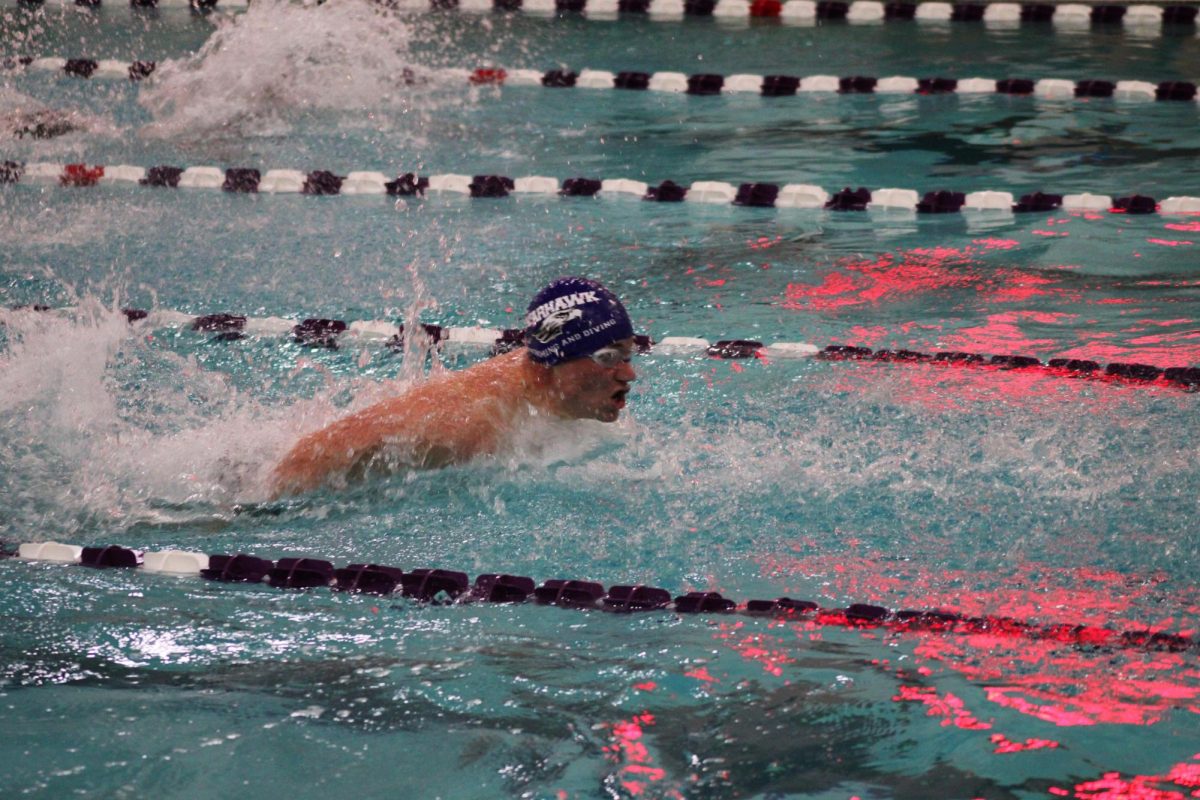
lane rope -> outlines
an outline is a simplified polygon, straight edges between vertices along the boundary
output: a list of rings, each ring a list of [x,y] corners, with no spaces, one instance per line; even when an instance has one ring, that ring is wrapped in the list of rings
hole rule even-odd
[[[243,553],[213,554],[175,550],[145,552],[116,545],[85,547],[54,542],[21,543],[15,553],[0,553],[16,559],[78,565],[101,569],[128,569],[179,576],[199,576],[210,581],[259,585],[266,583],[273,588],[308,590],[322,589],[380,596],[398,595],[419,602],[440,604],[481,602],[500,603],[533,603],[577,610],[599,610],[618,613],[659,612],[715,615],[740,614],[802,622],[814,627],[829,626],[857,629],[884,629],[895,633],[924,632],[1016,638],[1056,642],[1091,649],[1180,652],[1200,649],[1200,639],[1183,634],[1150,629],[1122,630],[1083,624],[1038,624],[998,615],[969,616],[942,609],[892,609],[872,604],[856,603],[843,608],[823,608],[816,602],[785,597],[740,603],[712,590],[675,594],[660,587],[632,584],[606,586],[590,580],[552,579],[539,584],[529,577],[498,573],[479,574],[472,583],[465,572],[434,568],[405,569],[372,563],[353,563],[337,569],[330,560],[308,557],[290,557],[273,560]]]
[[[705,356],[720,359],[789,359],[814,357],[825,361],[866,361],[894,364],[916,364],[1004,372],[1016,371],[1065,378],[1102,381],[1127,385],[1168,387],[1193,392],[1200,391],[1200,367],[1185,366],[1163,367],[1133,362],[1113,362],[1106,365],[1087,359],[1053,358],[1045,362],[1031,355],[989,355],[956,351],[923,352],[903,349],[872,349],[845,345],[829,345],[823,348],[807,342],[781,341],[768,343],[755,339],[734,339],[711,341],[706,338],[674,336],[655,341],[645,335],[637,335],[634,340],[639,352]],[[523,345],[523,330],[417,324],[406,329],[403,324],[381,320],[350,321],[313,317],[298,321],[277,317],[251,317],[223,312],[198,316],[170,310],[151,311],[129,308],[121,310],[130,325],[143,330],[174,328],[212,336],[212,342],[233,342],[252,336],[278,336],[303,347],[335,350],[344,344],[382,344],[393,349],[404,349],[408,337],[419,336],[422,344],[444,348],[487,349],[492,356]],[[71,310],[36,306],[11,308],[8,312],[67,313]]]
[[[976,212],[1014,213],[1081,212],[1140,214],[1200,214],[1200,197],[1172,196],[1162,200],[1139,194],[1113,196],[1088,193],[1062,194],[1038,191],[1015,198],[1012,192],[984,190],[967,193],[944,189],[923,192],[901,188],[847,188],[831,193],[816,185],[748,182],[737,185],[716,181],[697,181],[686,187],[668,179],[657,185],[631,179],[569,178],[561,181],[555,177],[445,174],[423,176],[408,172],[391,178],[379,171],[349,171],[345,176],[326,170],[277,169],[158,166],[146,168],[140,166],[1,161],[0,185],[26,183],[79,187],[109,185],[221,190],[232,194],[385,195],[396,197],[424,197],[436,194],[477,198],[503,198],[512,196],[638,198],[647,201],[780,208],[824,209],[832,211],[895,211],[927,215]]]
[[[615,89],[709,96],[728,94],[756,94],[766,97],[793,97],[817,94],[932,95],[936,94],[1033,96],[1047,99],[1080,98],[1112,98],[1120,100],[1197,102],[1200,98],[1196,82],[1087,79],[972,78],[889,76],[880,78],[867,76],[720,74],[707,73],[657,72],[552,69],[547,71],[482,67],[473,70],[463,69],[430,70],[422,73],[409,70],[401,77],[405,83],[418,83],[436,77],[461,80],[464,84],[478,86],[539,86],[547,88]],[[30,70],[61,73],[71,77],[141,81],[151,77],[157,66],[153,60],[120,61],[54,57],[18,57],[0,61],[0,68],[16,71]]]
[[[383,4],[392,9],[407,11],[455,11],[473,13],[522,13],[527,15],[555,17],[579,14],[587,19],[610,20],[622,17],[637,17],[660,21],[678,21],[687,18],[714,18],[720,20],[774,19],[789,25],[806,26],[834,22],[865,24],[912,21],[928,24],[959,23],[982,23],[990,27],[1006,28],[1026,24],[1051,24],[1055,30],[1076,30],[1099,26],[1153,36],[1166,27],[1195,28],[1198,6],[1184,3],[1164,5],[1103,3],[1092,5],[1073,3],[1013,3],[881,2],[874,0],[843,2],[836,0],[387,0]],[[247,0],[64,0],[4,0],[0,5],[49,8],[77,6],[87,8],[122,6],[134,9],[187,8],[197,13],[248,7]]]

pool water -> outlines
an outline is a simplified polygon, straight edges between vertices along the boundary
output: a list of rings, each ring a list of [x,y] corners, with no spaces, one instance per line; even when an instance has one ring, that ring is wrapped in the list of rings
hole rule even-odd
[[[267,475],[297,436],[437,371],[485,358],[481,349],[306,348],[283,337],[218,338],[167,325],[128,326],[120,308],[514,328],[534,291],[561,273],[596,276],[624,298],[638,330],[651,335],[1080,358],[1167,366],[1200,366],[1196,216],[1066,213],[930,215],[650,203],[629,199],[247,195],[115,185],[81,188],[23,182],[0,187],[0,540],[286,556],[658,586],[746,599],[805,598],[831,609],[858,603],[1008,617],[1034,626],[1020,634],[863,628],[738,615],[612,614],[520,604],[427,605],[400,598],[279,589],[1,559],[0,795],[28,797],[219,797],[262,788],[292,796],[785,798],[1187,798],[1200,789],[1200,677],[1196,652],[1045,635],[1054,624],[1196,636],[1200,619],[1196,394],[1176,387],[944,365],[770,358],[722,360],[658,348],[636,359],[639,378],[621,423],[546,423],[496,457],[436,472],[397,474],[281,502],[267,499]],[[471,87],[439,70],[482,66],[736,73],[1194,80],[1200,45],[1192,28],[1148,36],[1103,26],[1069,33],[1049,26],[780,24],[387,12],[344,0],[309,8],[266,2],[230,18],[119,9],[0,10],[4,55],[158,59],[161,71],[142,85],[37,73],[0,72],[0,120],[37,107],[68,112],[77,130],[54,139],[0,138],[0,160],[613,178],[793,182],[817,186],[1199,196],[1194,103],[996,96],[698,96],[539,87]],[[407,68],[434,76],[416,87],[396,78]]]

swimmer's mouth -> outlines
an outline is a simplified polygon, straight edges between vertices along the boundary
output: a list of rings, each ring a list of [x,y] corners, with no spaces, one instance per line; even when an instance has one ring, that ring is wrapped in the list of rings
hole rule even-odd
[[[630,390],[626,388],[613,393],[612,399],[618,403],[624,405]]]

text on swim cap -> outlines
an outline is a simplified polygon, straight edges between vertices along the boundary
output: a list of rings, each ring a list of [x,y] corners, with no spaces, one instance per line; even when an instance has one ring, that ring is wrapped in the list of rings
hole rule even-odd
[[[563,340],[545,348],[546,353],[559,357],[565,347],[576,342],[590,337],[618,324],[618,319],[608,319],[583,331],[567,335]],[[536,333],[533,337],[544,343],[549,340],[538,337]],[[553,338],[561,331],[556,331],[548,338]]]
[[[594,291],[572,293],[547,302],[528,312],[526,319],[526,326],[532,326],[551,314],[580,305],[599,301]]]

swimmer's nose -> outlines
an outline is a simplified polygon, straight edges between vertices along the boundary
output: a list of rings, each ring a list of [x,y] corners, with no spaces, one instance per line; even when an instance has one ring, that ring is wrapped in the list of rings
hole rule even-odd
[[[631,362],[622,362],[615,374],[616,379],[624,383],[629,383],[637,380],[637,374]]]

